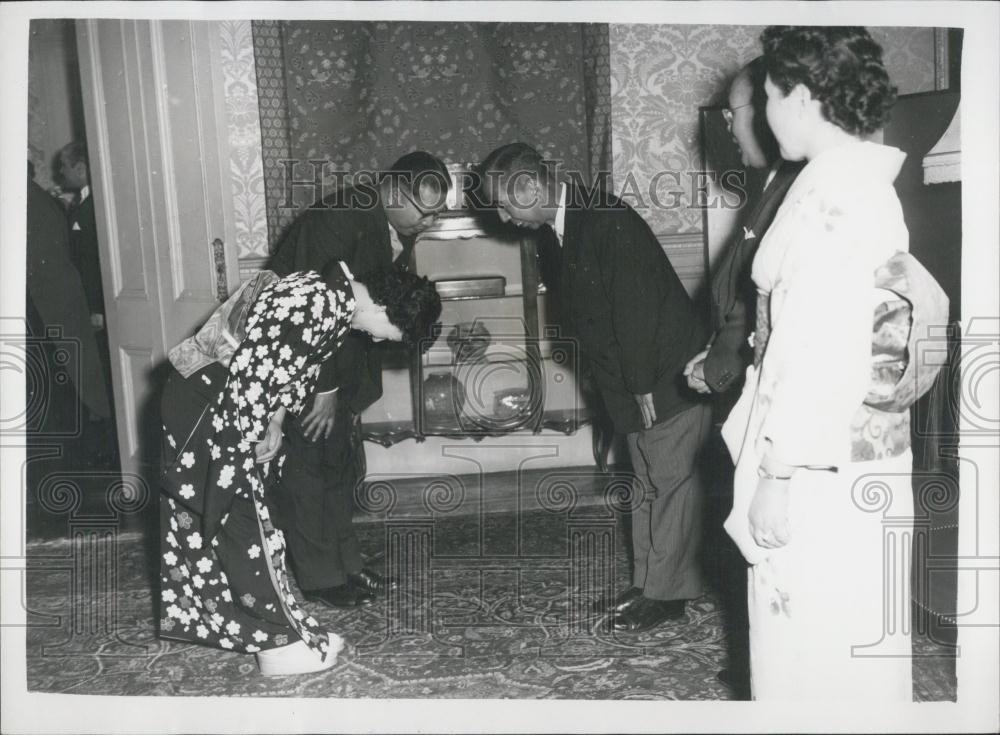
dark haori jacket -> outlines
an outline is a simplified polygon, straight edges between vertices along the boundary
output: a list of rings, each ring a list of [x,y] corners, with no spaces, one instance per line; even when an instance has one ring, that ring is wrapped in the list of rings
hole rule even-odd
[[[790,187],[803,167],[805,162],[782,162],[769,185],[761,192],[756,204],[742,221],[735,240],[724,256],[711,282],[712,324],[715,336],[704,363],[705,381],[714,392],[723,393],[742,382],[746,366],[752,361],[753,351],[747,342],[755,324],[756,290],[751,278],[751,268],[757,249]]]
[[[332,260],[345,262],[354,276],[361,277],[372,271],[391,267],[393,262],[388,220],[381,205],[376,187],[341,189],[302,212],[281,239],[267,267],[283,277],[295,271],[312,270],[320,271]],[[365,335],[351,331],[338,352],[325,363],[318,379],[316,390],[321,393],[338,387],[342,390],[341,401],[346,400],[353,413],[359,414],[382,396],[382,350]],[[408,264],[415,238],[400,236],[404,249],[397,262]]]
[[[686,362],[702,348],[708,336],[693,304],[650,227],[635,210],[608,192],[569,186],[561,260],[557,285],[563,323],[578,341],[617,432],[628,433],[642,430],[642,419],[634,394],[653,394],[658,423],[670,418],[698,401],[697,394],[688,389],[682,373]]]

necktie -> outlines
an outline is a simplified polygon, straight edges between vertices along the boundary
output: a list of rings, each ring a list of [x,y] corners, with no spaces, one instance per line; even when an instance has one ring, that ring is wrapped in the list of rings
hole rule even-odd
[[[543,282],[550,290],[558,288],[559,275],[561,271],[562,261],[562,249],[554,232],[548,231],[542,231],[538,239],[538,255],[540,263],[539,271]]]

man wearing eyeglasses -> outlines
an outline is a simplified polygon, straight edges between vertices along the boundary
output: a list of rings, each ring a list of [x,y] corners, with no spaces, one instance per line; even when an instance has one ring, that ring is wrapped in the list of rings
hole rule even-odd
[[[364,475],[365,460],[360,430],[360,414],[382,395],[381,354],[368,335],[350,332],[339,352],[323,366],[312,405],[300,419],[289,414],[284,427],[288,448],[279,491],[275,499],[282,518],[287,547],[298,582],[306,598],[339,608],[366,606],[396,581],[364,566],[353,524],[354,490]],[[320,271],[331,260],[343,261],[356,276],[392,266],[408,268],[416,237],[432,225],[445,207],[451,179],[444,163],[429,153],[417,150],[400,158],[372,184],[361,183],[336,191],[301,214],[281,240],[268,266],[280,276],[303,269]]]
[[[713,334],[706,347],[688,362],[684,369],[689,387],[703,394],[714,394],[718,399],[716,420],[724,419],[739,391],[732,388],[741,384],[747,365],[756,353],[762,356],[767,337],[766,318],[755,318],[758,309],[767,309],[766,301],[755,307],[756,291],[750,275],[751,266],[759,244],[804,163],[783,161],[766,120],[764,83],[766,75],[762,57],[758,57],[740,70],[730,84],[727,107],[722,112],[729,131],[740,152],[743,166],[768,172],[764,188],[744,217],[735,240],[724,256],[711,281],[711,298]],[[735,616],[730,622],[735,637],[730,647],[728,667],[718,674],[719,679],[731,687],[738,698],[749,698],[748,642],[746,636],[745,606],[741,603],[732,607],[728,614]],[[733,600],[746,599],[739,591],[745,583],[745,571],[741,564],[738,569],[725,567],[722,572],[732,576],[721,583],[723,589],[730,589]],[[713,464],[719,471],[715,486],[720,487],[732,481],[720,464]],[[748,339],[755,329],[752,350]]]
[[[776,142],[767,124],[765,111],[766,95],[763,88],[766,75],[762,57],[758,57],[742,68],[730,83],[727,108],[722,111],[728,128],[741,154],[742,165],[750,168],[769,171],[763,191],[750,209],[734,242],[723,258],[711,282],[713,335],[705,349],[689,361],[684,371],[689,387],[704,394],[723,394],[741,383],[746,367],[753,355],[747,342],[755,325],[756,292],[750,276],[750,268],[758,246],[791,185],[803,166],[803,162],[785,162],[780,157]],[[762,352],[766,339],[765,329],[758,329],[754,336],[754,349]]]

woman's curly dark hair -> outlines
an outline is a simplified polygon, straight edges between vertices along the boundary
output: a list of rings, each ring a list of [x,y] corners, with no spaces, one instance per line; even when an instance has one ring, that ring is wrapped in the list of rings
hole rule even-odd
[[[886,122],[896,97],[896,88],[891,82],[882,60],[882,48],[863,27],[770,26],[761,35],[767,72],[772,82],[786,95],[799,83],[804,84],[821,104],[822,113],[827,120],[853,135],[865,135],[880,129]]]
[[[433,283],[425,277],[421,277],[397,267],[392,267],[370,272],[355,278],[367,287],[373,302],[385,307],[388,320],[402,331],[404,344],[411,348],[422,345],[425,350],[430,346],[433,336],[433,327],[442,312],[441,300]]]

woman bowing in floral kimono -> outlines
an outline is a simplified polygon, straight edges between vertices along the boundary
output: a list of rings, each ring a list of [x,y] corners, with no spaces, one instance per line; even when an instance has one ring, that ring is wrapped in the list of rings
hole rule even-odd
[[[769,27],[762,36],[766,68],[767,118],[785,160],[807,160],[760,246],[751,271],[762,304],[755,340],[760,363],[750,368],[743,393],[722,431],[736,462],[734,506],[725,526],[751,565],[749,576],[751,686],[754,699],[911,701],[909,598],[893,581],[908,578],[912,513],[909,413],[904,405],[874,407],[869,398],[877,368],[873,360],[873,318],[892,297],[878,287],[876,276],[884,263],[906,257],[908,234],[893,183],[906,157],[900,150],[865,140],[883,126],[896,96],[882,61],[881,49],[864,28],[852,27]],[[904,318],[898,362],[905,362],[906,323]]]
[[[396,270],[375,273],[361,282],[335,261],[321,275],[315,272],[294,273],[281,279],[266,271],[256,277],[225,303],[197,334],[170,352],[176,370],[169,377],[163,395],[164,451],[161,504],[161,636],[212,645],[231,651],[256,654],[262,674],[273,675],[302,673],[332,668],[344,643],[339,636],[325,629],[297,603],[288,583],[282,533],[269,516],[267,494],[283,464],[281,425],[286,412],[301,413],[311,395],[322,363],[334,353],[350,327],[366,332],[374,338],[414,343],[427,335],[440,312],[440,302],[430,281]]]

